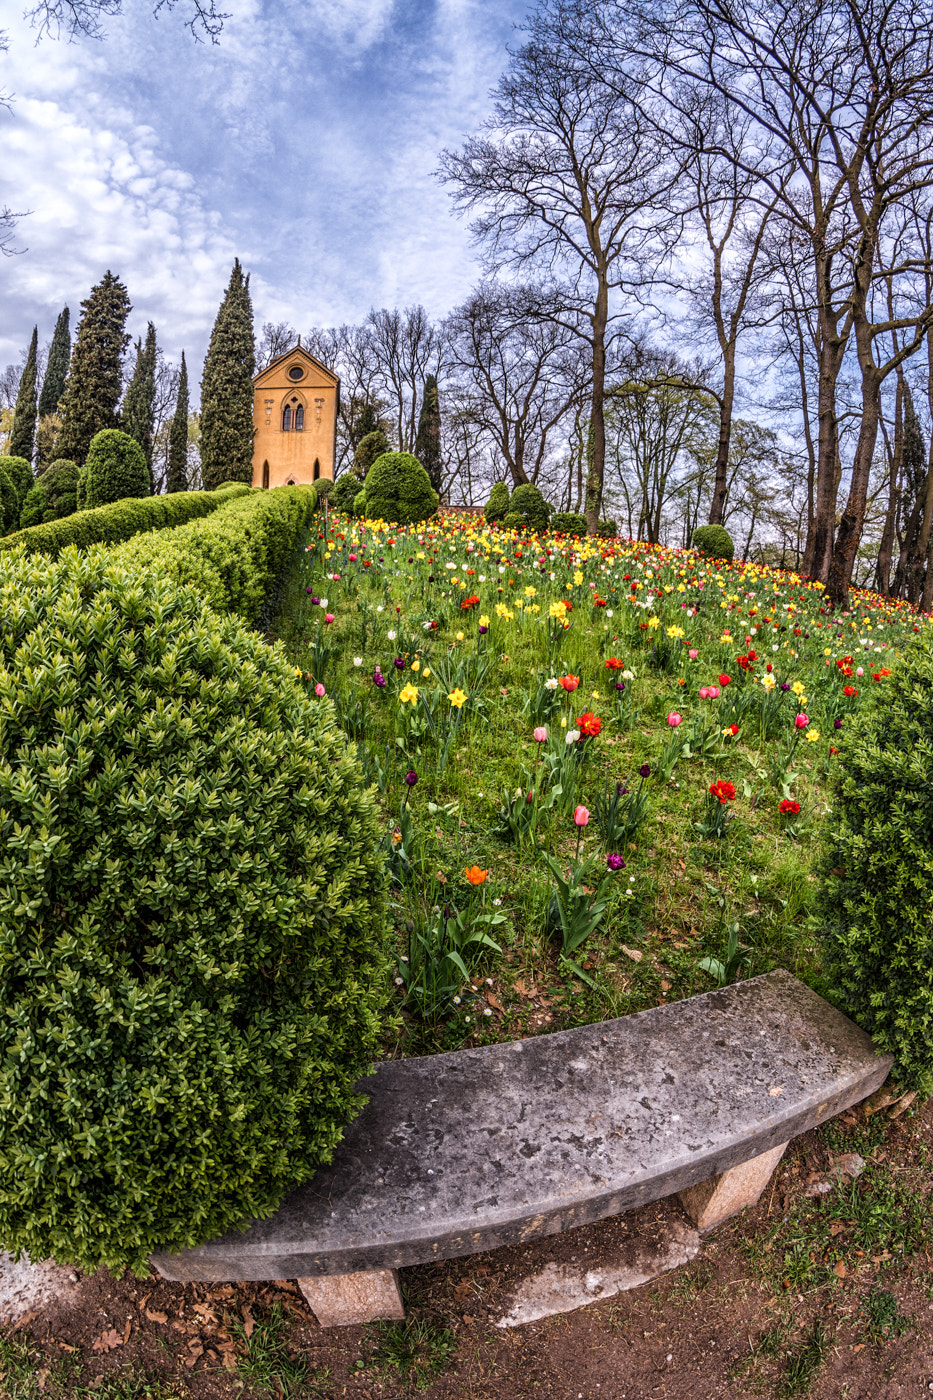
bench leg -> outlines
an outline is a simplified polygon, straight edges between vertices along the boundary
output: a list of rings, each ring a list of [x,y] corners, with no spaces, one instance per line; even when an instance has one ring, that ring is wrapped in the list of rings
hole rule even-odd
[[[756,1204],[787,1147],[785,1143],[705,1181],[680,1191],[678,1198],[686,1213],[700,1232],[708,1232],[736,1214],[744,1208]]]
[[[358,1272],[339,1276],[324,1276],[297,1278],[298,1286],[322,1328],[354,1325],[382,1319],[404,1320],[405,1314],[398,1283],[397,1272],[393,1269]]]

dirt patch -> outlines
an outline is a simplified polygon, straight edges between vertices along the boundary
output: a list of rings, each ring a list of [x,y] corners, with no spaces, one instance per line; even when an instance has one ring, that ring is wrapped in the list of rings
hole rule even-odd
[[[816,1400],[916,1400],[933,1394],[933,1283],[925,1235],[933,1143],[933,1111],[929,1106],[894,1123],[851,1119],[850,1139],[838,1124],[794,1142],[758,1206],[706,1239],[693,1261],[653,1282],[565,1314],[506,1329],[497,1326],[523,1280],[550,1266],[586,1277],[630,1257],[634,1241],[662,1246],[677,1206],[665,1203],[527,1245],[400,1271],[408,1309],[407,1323],[323,1331],[291,1282],[209,1287],[94,1275],[72,1292],[46,1301],[15,1331],[6,1327],[0,1347],[1,1394],[14,1400],[95,1395],[114,1400],[231,1400],[235,1397],[370,1400],[423,1394],[430,1400],[741,1400],[749,1396],[811,1395]],[[869,1164],[856,1180],[816,1199],[805,1194],[809,1185],[831,1173],[837,1156],[855,1149]]]

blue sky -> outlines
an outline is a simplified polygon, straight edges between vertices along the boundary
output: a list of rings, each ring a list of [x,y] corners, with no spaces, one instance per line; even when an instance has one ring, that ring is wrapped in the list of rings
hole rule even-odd
[[[0,0],[0,25],[9,34],[10,50],[0,57],[0,88],[14,95],[12,113],[0,112],[1,203],[32,211],[19,227],[22,256],[0,260],[0,365],[16,360],[36,321],[45,340],[62,305],[71,305],[74,327],[79,303],[108,266],[126,282],[134,308],[128,325],[135,338],[152,318],[165,351],[175,359],[184,347],[197,380],[211,327],[235,254],[250,272],[256,321],[288,319],[298,328],[362,319],[371,306],[421,303],[440,317],[473,286],[480,272],[468,231],[432,174],[440,148],[456,144],[482,121],[528,0],[230,0],[221,7],[233,12],[219,44],[195,43],[184,26],[185,0],[156,20],[149,0],[125,0],[125,15],[105,21],[105,40],[40,40],[19,13],[19,0]]]

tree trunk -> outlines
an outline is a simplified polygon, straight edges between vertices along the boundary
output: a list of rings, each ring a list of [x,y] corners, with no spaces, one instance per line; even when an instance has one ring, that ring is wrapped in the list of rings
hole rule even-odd
[[[848,498],[832,553],[827,582],[827,598],[834,608],[841,609],[847,606],[849,587],[864,520],[871,467],[874,455],[880,412],[880,378],[872,365],[871,371],[863,360],[862,393],[863,397],[861,421]]]
[[[605,278],[601,276],[593,313],[592,328],[592,363],[593,375],[591,401],[592,454],[587,478],[585,511],[589,533],[595,535],[602,501],[605,458],[605,432],[604,407],[606,355],[605,350],[605,335],[608,318],[608,289]]]
[[[898,371],[896,390],[894,443],[891,458],[888,503],[875,574],[875,587],[883,596],[889,596],[890,578],[898,501],[903,443],[903,375]]]
[[[724,354],[724,384],[720,408],[719,436],[715,466],[714,485],[709,516],[709,524],[722,525],[726,501],[727,477],[735,383],[735,342],[726,347]]]
[[[826,583],[832,555],[838,480],[838,423],[836,413],[836,388],[848,335],[839,336],[832,304],[832,281],[830,261],[825,251],[823,232],[815,235],[815,270],[818,298],[819,343],[818,348],[818,446],[815,508],[805,547],[803,573]]]

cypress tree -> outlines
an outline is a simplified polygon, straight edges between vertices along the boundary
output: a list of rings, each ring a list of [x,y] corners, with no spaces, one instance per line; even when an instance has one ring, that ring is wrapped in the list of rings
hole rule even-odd
[[[56,411],[64,392],[71,350],[70,329],[70,313],[67,305],[58,317],[50,348],[46,371],[38,404],[38,413],[40,419]]]
[[[175,412],[170,425],[166,492],[186,491],[188,487],[187,476],[188,423],[189,403],[188,381],[185,355],[183,351]]]
[[[14,413],[12,432],[8,451],[8,455],[25,459],[31,464],[34,452],[37,411],[36,381],[37,377],[37,328],[33,329],[25,366],[20,379]]]
[[[133,376],[127,390],[122,413],[122,429],[137,442],[143,450],[145,456],[150,479],[150,491],[154,490],[152,467],[156,360],[157,356],[156,332],[153,323],[149,322],[145,344],[138,340],[136,346],[136,362]]]
[[[441,453],[441,428],[437,379],[432,373],[426,378],[415,446],[415,455],[424,467],[427,472],[434,490],[440,493],[442,472]]]
[[[236,259],[225,296],[214,324],[201,382],[201,434],[200,447],[203,487],[209,490],[227,480],[252,481],[253,429],[253,393],[252,378],[255,367],[255,350],[249,280]]]
[[[93,288],[87,300],[81,303],[82,313],[64,392],[59,408],[63,424],[54,446],[57,456],[84,464],[92,438],[100,431],[119,427],[117,411],[122,389],[122,359],[130,338],[123,329],[131,307],[125,285],[108,270],[102,281]]]

